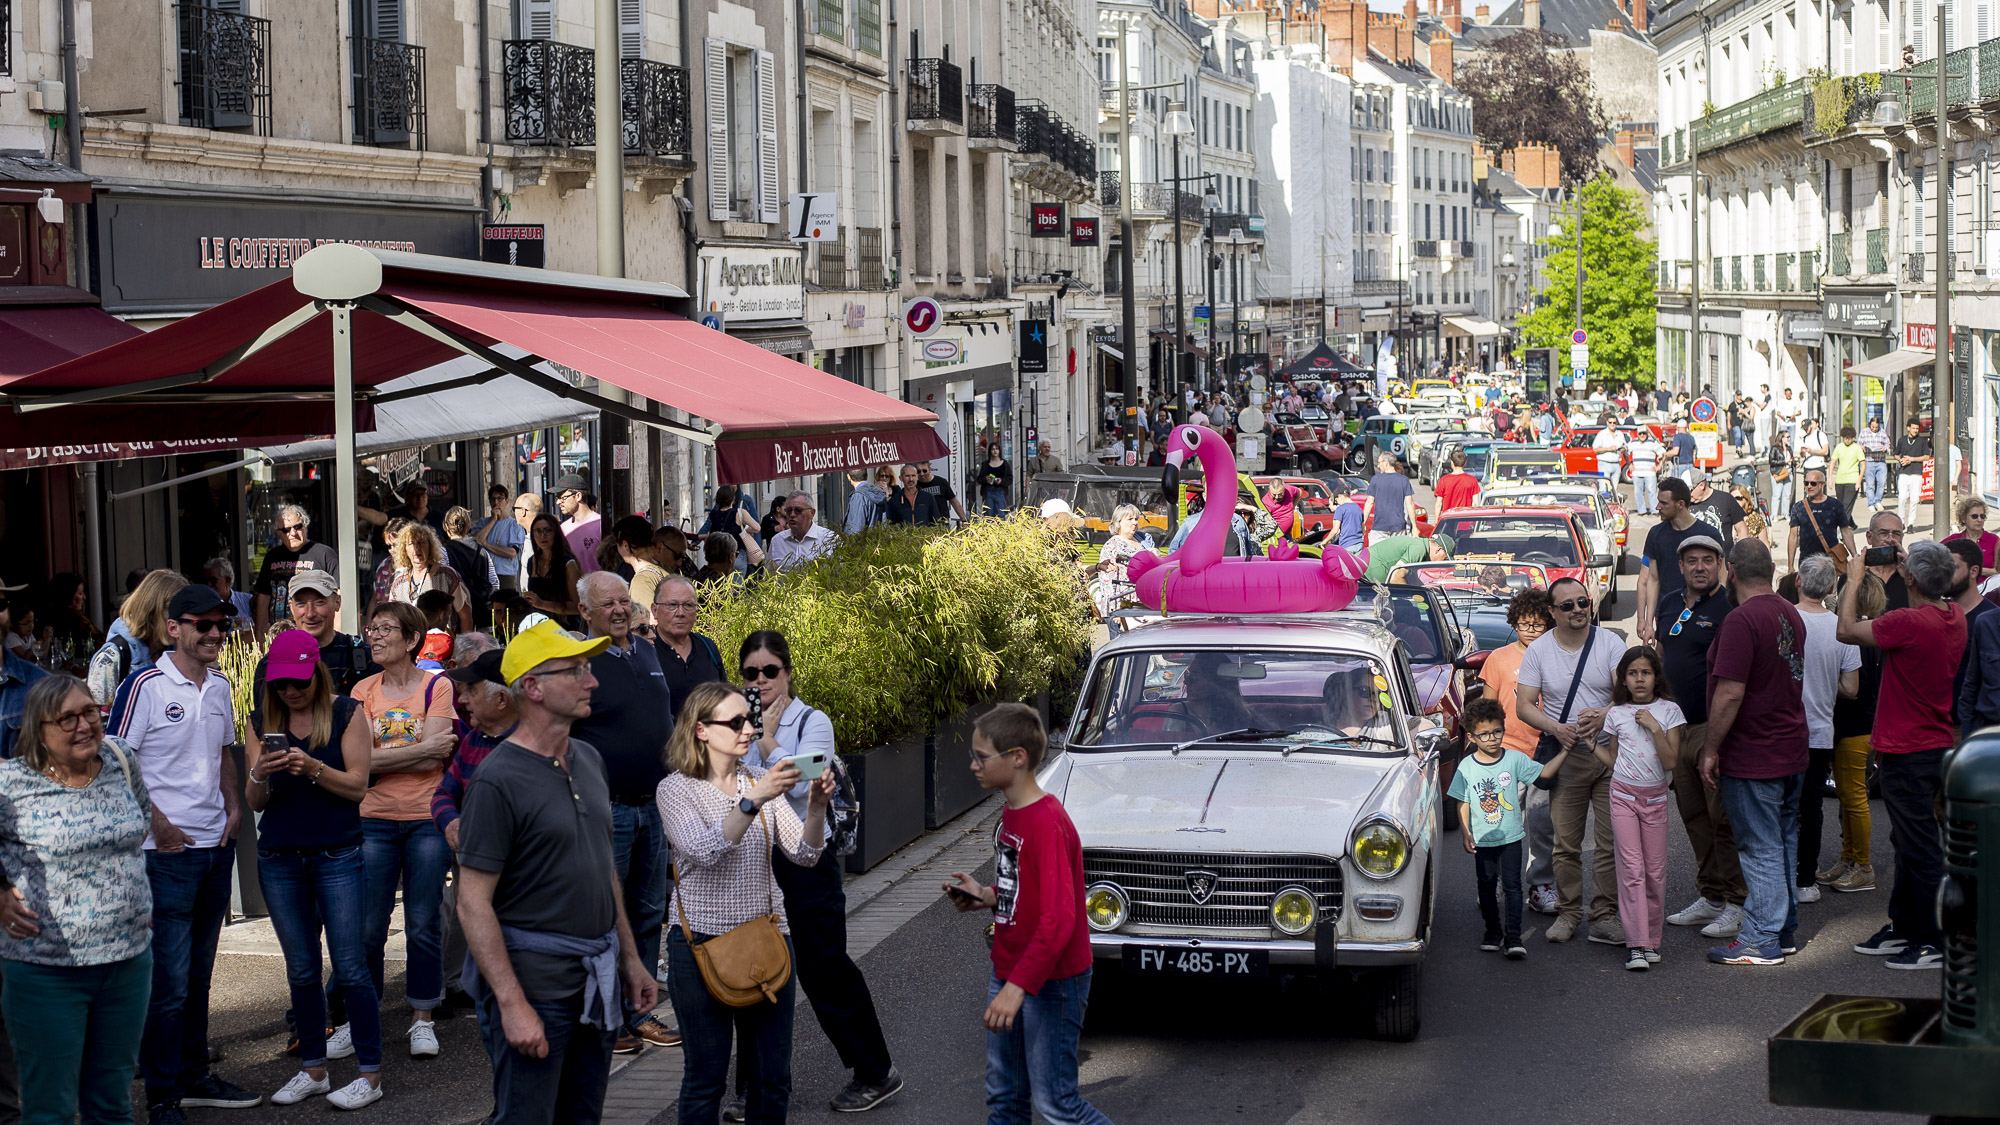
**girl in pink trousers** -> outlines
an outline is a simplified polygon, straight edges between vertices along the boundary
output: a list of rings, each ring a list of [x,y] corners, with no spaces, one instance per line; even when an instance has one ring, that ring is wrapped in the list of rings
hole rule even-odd
[[[1634,647],[1619,661],[1611,706],[1603,723],[1604,739],[1594,749],[1596,756],[1612,769],[1610,804],[1618,877],[1618,908],[1628,947],[1627,970],[1644,971],[1660,961],[1666,856],[1669,785],[1679,754],[1679,731],[1686,719],[1672,697],[1658,654],[1648,647]]]

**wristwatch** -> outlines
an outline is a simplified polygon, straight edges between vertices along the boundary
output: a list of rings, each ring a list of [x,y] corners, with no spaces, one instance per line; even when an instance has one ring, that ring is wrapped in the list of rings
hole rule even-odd
[[[754,818],[758,814],[759,808],[756,802],[747,797],[740,799],[737,807],[746,815]]]

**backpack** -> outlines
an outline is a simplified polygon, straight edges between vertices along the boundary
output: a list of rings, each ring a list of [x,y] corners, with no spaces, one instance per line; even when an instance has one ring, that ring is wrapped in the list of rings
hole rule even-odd
[[[828,811],[826,829],[826,849],[839,858],[851,855],[858,849],[860,810],[858,797],[849,771],[837,749],[828,759],[828,768],[834,773],[835,789]],[[804,723],[817,710],[801,701],[794,701],[805,710],[799,719],[801,731]],[[698,638],[708,643],[713,649],[713,642],[697,634]]]
[[[491,600],[494,592],[486,559],[478,549],[459,539],[446,540],[448,562],[466,588],[475,621],[483,622],[489,619]]]

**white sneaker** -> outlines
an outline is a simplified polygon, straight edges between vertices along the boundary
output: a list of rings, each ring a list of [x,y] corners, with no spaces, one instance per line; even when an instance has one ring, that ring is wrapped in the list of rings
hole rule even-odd
[[[380,1087],[370,1083],[366,1077],[359,1077],[345,1087],[328,1095],[328,1101],[338,1108],[346,1110],[357,1110],[383,1098],[383,1091]]]
[[[355,1052],[350,1024],[341,1024],[326,1040],[327,1055],[328,1059],[344,1059],[352,1056]]]
[[[434,1023],[430,1021],[420,1021],[412,1024],[407,1033],[409,1041],[409,1049],[411,1057],[436,1057],[439,1053],[439,1045],[434,1028]]]
[[[1679,926],[1700,925],[1713,921],[1725,912],[1725,904],[1703,897],[1699,897],[1684,909],[1668,916],[1666,920],[1668,924]]]
[[[282,1088],[271,1096],[271,1102],[275,1105],[291,1105],[302,1101],[311,1096],[328,1094],[330,1087],[329,1079],[323,1077],[315,1080],[303,1070],[298,1073]]]
[[[1795,901],[1800,904],[1809,904],[1821,901],[1822,893],[1817,885],[1799,887],[1795,888]]]
[[[1701,930],[1703,936],[1714,938],[1734,937],[1739,933],[1744,919],[1742,907],[1735,905],[1730,905],[1710,923]]]

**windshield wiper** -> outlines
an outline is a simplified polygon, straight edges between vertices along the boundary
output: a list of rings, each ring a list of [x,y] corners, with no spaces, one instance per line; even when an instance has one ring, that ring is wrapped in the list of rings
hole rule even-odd
[[[1207,735],[1180,743],[1172,747],[1170,753],[1177,756],[1183,749],[1202,743],[1233,741],[1259,741],[1291,734],[1295,731],[1263,728],[1243,728],[1236,730]]]
[[[1287,756],[1294,750],[1311,743],[1346,742],[1359,742],[1377,744],[1401,750],[1401,744],[1393,740],[1365,734],[1344,734],[1328,730],[1322,727],[1308,727],[1299,728],[1295,733],[1303,733],[1307,731],[1324,731],[1329,737],[1311,739],[1307,742],[1288,746],[1280,755]]]

